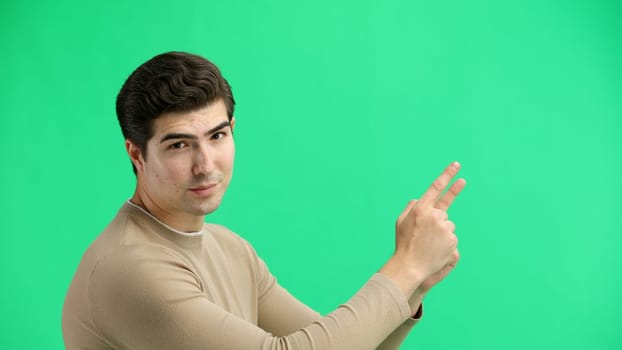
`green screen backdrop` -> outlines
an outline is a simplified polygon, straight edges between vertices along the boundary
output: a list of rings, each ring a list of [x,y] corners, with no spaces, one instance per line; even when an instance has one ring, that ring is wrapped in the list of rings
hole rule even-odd
[[[131,70],[156,54],[172,50],[191,51],[213,60],[231,83],[238,103],[236,131],[237,158],[234,178],[221,208],[206,220],[224,224],[250,241],[285,287],[310,306],[325,314],[347,300],[392,254],[395,220],[409,199],[418,198],[449,161],[460,160],[468,185],[449,212],[456,224],[462,258],[456,270],[426,298],[424,319],[413,329],[403,349],[622,349],[621,181],[622,151],[622,4],[615,0],[403,1],[166,1],[34,1],[5,1],[0,5],[1,151],[0,288],[0,349],[62,349],[61,310],[66,290],[83,252],[133,192],[134,180],[114,111],[115,96]]]

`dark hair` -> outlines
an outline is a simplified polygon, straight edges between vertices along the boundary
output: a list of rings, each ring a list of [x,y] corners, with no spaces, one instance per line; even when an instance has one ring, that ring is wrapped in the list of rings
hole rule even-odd
[[[229,84],[222,76],[218,68],[210,61],[200,56],[183,52],[167,52],[154,57],[137,68],[126,80],[117,97],[116,106],[117,117],[124,137],[135,143],[146,157],[147,143],[153,135],[153,121],[163,114],[169,112],[187,112],[201,108],[221,98],[226,105],[229,122],[233,116],[235,102]]]

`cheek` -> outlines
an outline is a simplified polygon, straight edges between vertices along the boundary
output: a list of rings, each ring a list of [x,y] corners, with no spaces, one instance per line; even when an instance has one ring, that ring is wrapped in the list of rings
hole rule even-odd
[[[223,170],[231,171],[233,167],[234,158],[235,154],[235,148],[233,144],[232,144],[230,148],[225,151],[222,155],[221,162]]]
[[[157,162],[153,162],[148,170],[153,176],[151,177],[153,181],[154,185],[167,186],[165,187],[173,186],[178,187],[177,183],[183,180],[183,175],[182,166],[173,161],[161,161]]]

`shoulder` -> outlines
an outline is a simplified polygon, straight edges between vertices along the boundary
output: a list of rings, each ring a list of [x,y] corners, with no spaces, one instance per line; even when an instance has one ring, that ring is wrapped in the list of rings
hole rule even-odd
[[[154,271],[153,266],[166,264],[185,265],[184,257],[168,245],[155,234],[151,232],[132,216],[124,213],[122,209],[97,238],[90,245],[82,256],[72,282],[72,288],[82,291],[83,295],[90,295],[92,291],[107,286],[112,286],[124,283],[123,279],[133,274],[148,274]]]
[[[92,289],[99,289],[99,287],[113,288],[115,285],[122,286],[126,288],[151,279],[160,279],[165,276],[171,274],[180,269],[184,270],[188,270],[186,259],[178,253],[172,249],[161,245],[153,244],[141,244],[135,245],[119,246],[117,250],[109,252],[105,255],[100,256],[94,265],[91,277]]]
[[[122,247],[117,251],[100,257],[94,266],[90,278],[88,293],[94,319],[99,320],[114,309],[123,312],[120,308],[128,307],[137,303],[144,305],[156,305],[173,296],[180,295],[180,291],[189,290],[201,290],[201,280],[192,267],[184,258],[169,248],[155,245],[135,245]]]

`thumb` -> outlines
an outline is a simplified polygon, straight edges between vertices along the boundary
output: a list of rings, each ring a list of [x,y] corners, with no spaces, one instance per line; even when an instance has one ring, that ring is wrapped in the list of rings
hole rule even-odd
[[[418,201],[417,199],[412,199],[414,200],[409,201],[407,205],[398,218],[398,222],[401,222],[404,218],[406,216],[412,211]]]

